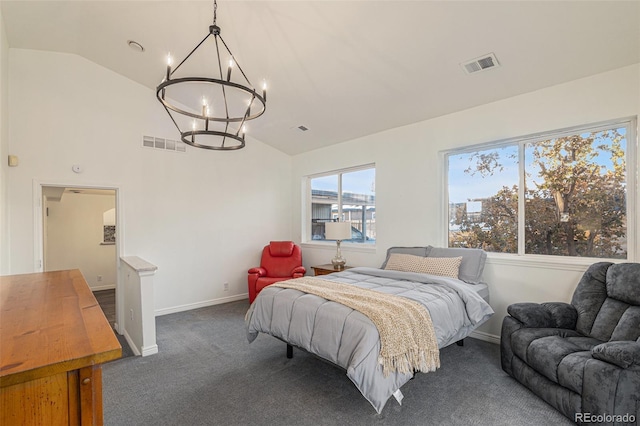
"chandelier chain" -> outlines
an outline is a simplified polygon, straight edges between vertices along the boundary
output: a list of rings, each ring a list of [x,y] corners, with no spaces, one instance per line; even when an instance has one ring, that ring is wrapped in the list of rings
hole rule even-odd
[[[214,5],[213,10],[214,8],[213,19],[213,25],[216,25],[217,15],[217,2],[218,1],[214,0]]]

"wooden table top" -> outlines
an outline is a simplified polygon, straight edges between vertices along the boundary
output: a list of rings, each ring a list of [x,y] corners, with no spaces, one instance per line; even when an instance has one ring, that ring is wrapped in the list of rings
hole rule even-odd
[[[5,276],[0,276],[0,386],[7,386],[24,381],[51,375],[61,371],[68,371],[113,360],[121,357],[121,347],[105,316],[80,271],[72,270]]]

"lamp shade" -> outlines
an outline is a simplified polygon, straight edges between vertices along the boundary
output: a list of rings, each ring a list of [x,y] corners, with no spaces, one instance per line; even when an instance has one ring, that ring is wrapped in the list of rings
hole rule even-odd
[[[351,222],[327,222],[325,225],[325,239],[328,240],[338,240],[338,241],[351,239]]]

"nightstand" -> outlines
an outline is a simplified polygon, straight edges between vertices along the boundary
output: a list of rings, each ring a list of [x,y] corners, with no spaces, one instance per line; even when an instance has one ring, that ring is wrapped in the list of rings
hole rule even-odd
[[[314,275],[317,276],[331,274],[329,273],[344,271],[344,270],[352,268],[351,266],[345,266],[344,268],[337,270],[339,269],[334,269],[333,265],[331,264],[324,264],[322,265],[314,266],[310,267],[314,270]]]

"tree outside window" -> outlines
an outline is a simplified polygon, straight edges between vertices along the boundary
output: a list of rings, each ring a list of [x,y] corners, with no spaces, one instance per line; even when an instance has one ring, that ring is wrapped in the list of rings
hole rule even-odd
[[[621,259],[627,259],[627,173],[627,147],[632,121],[613,124],[513,142],[465,153],[452,153],[448,155],[449,230],[449,247],[477,247],[492,252]]]

